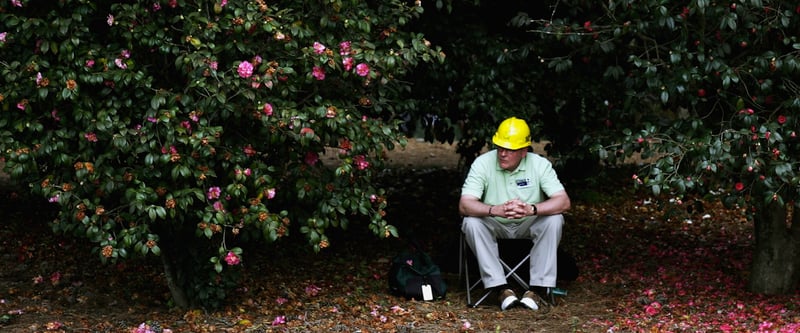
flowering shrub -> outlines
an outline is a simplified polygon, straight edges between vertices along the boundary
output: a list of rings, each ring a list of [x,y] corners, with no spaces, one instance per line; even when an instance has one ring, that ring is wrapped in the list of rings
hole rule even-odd
[[[786,233],[787,218],[800,223],[800,214],[790,214],[800,197],[800,173],[796,168],[800,152],[799,127],[800,97],[797,78],[800,71],[800,39],[790,31],[800,30],[800,6],[791,1],[752,1],[668,3],[660,1],[614,1],[601,4],[588,4],[579,10],[589,13],[604,10],[606,15],[590,18],[574,15],[573,0],[562,4],[556,11],[567,14],[555,20],[532,20],[533,30],[548,43],[562,46],[571,51],[568,57],[558,50],[542,57],[553,71],[552,77],[574,77],[585,82],[573,82],[579,104],[568,101],[563,103],[589,122],[580,122],[581,136],[575,138],[605,163],[621,163],[637,153],[642,163],[640,172],[632,176],[634,183],[657,194],[683,195],[688,194],[721,199],[730,206],[745,209],[755,222],[756,247],[750,289],[764,294],[792,292],[798,281],[797,272],[786,273],[800,255],[796,250],[798,223],[792,223],[794,237]]]
[[[274,241],[299,230],[316,252],[331,245],[324,232],[331,227],[345,228],[353,221],[367,220],[369,229],[381,238],[396,235],[396,230],[384,218],[386,202],[383,190],[372,186],[372,178],[381,167],[384,150],[403,143],[394,114],[415,110],[401,96],[409,88],[400,79],[419,63],[444,58],[420,35],[400,28],[422,12],[422,7],[400,1],[307,3],[290,1],[202,2],[176,0],[105,3],[66,0],[33,5],[25,0],[0,2],[0,143],[9,175],[62,209],[52,225],[55,231],[86,238],[98,245],[99,259],[105,262],[150,254],[161,255],[167,267],[176,266],[174,277],[194,276],[195,281],[177,280],[172,290],[177,305],[186,306],[192,301],[209,304],[224,298],[225,271],[246,261],[238,244],[246,240]],[[191,274],[198,267],[212,274]],[[323,163],[323,154],[335,157]]]

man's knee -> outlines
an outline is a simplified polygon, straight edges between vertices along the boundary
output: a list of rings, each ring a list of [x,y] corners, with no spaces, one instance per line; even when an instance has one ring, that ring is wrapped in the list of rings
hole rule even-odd
[[[463,233],[470,235],[485,229],[484,223],[481,218],[473,217],[465,217],[462,221],[462,226],[461,228]]]
[[[559,214],[557,215],[553,215],[542,218],[540,216],[541,221],[536,221],[544,224],[539,228],[544,232],[550,234],[554,233],[560,235],[562,231],[565,221],[563,215]]]
[[[547,220],[550,225],[551,223],[551,227],[560,228],[558,229],[562,228],[564,223],[565,223],[564,216],[561,214],[556,214],[558,215],[553,215],[548,218]]]

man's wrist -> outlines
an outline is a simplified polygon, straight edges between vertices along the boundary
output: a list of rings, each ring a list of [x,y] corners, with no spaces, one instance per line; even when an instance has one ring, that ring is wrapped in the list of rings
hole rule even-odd
[[[489,208],[488,212],[488,216],[492,217],[494,216],[492,212],[492,210],[494,206],[495,205],[490,205]]]
[[[536,215],[538,214],[538,209],[536,205],[534,204],[530,204],[531,208],[531,215],[535,216]]]

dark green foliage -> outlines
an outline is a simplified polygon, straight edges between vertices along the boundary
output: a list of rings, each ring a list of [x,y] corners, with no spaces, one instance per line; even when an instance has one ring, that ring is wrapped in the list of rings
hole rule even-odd
[[[396,115],[415,107],[402,97],[410,87],[401,79],[418,64],[442,58],[420,35],[404,29],[423,9],[400,1],[363,2],[329,1],[323,3],[244,1],[193,1],[189,0],[104,2],[82,1],[12,1],[0,3],[0,144],[10,176],[62,208],[53,230],[89,239],[97,245],[103,262],[170,251],[174,261],[185,257],[186,245],[197,252],[188,257],[202,262],[184,276],[194,276],[194,286],[202,285],[210,265],[212,278],[241,259],[240,241],[274,241],[294,231],[304,234],[315,251],[330,245],[324,231],[331,227],[346,228],[352,221],[363,221],[378,237],[390,237],[397,232],[383,217],[386,203],[383,190],[371,185],[374,175],[381,170],[383,151],[403,142]],[[218,292],[195,288],[191,298],[204,302],[223,298]]]

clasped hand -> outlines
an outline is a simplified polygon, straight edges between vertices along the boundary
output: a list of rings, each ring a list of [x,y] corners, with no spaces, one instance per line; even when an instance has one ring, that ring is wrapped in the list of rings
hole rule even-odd
[[[530,212],[530,205],[527,203],[515,198],[506,202],[500,206],[502,212],[501,216],[507,218],[512,219],[516,219],[523,218],[529,216]]]

